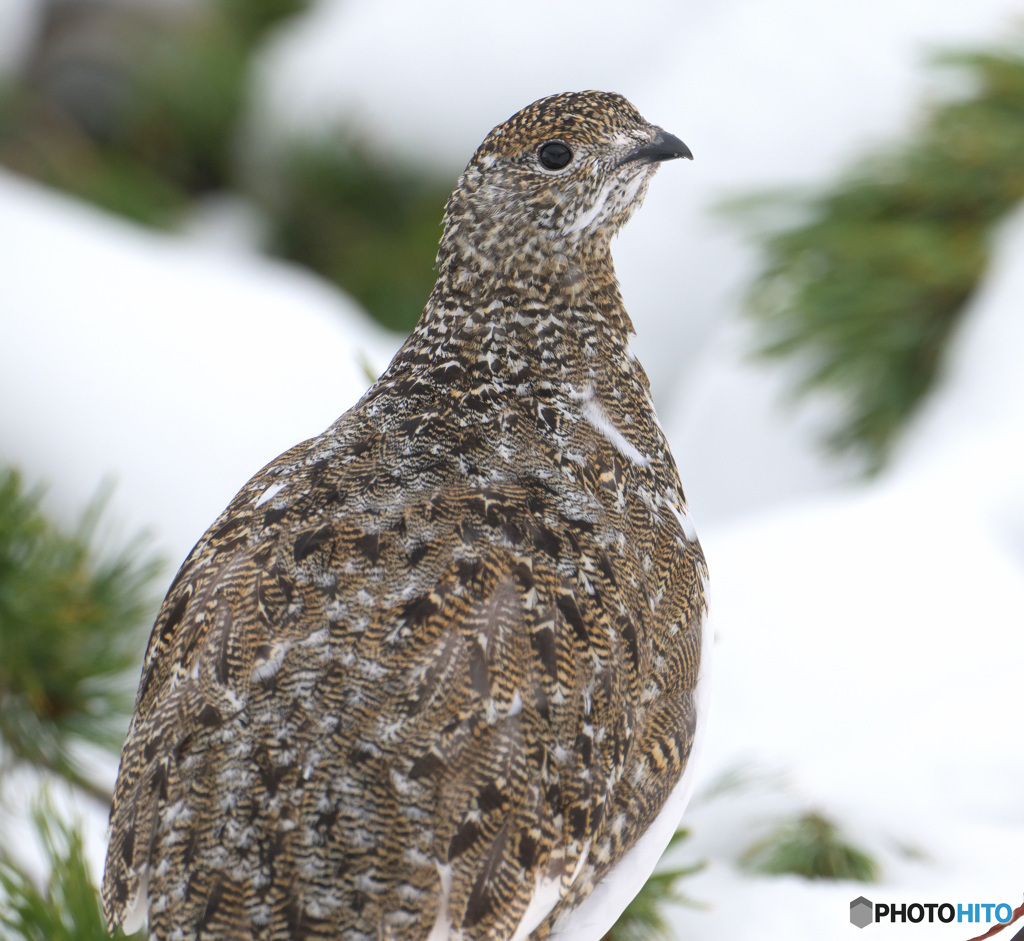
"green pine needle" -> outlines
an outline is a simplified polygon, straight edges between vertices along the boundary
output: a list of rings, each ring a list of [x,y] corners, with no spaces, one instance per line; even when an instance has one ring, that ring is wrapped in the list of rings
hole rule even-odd
[[[845,404],[845,414],[826,442],[832,449],[859,454],[869,471],[881,468],[900,432],[936,379],[955,326],[986,271],[992,231],[1024,194],[1024,40],[995,51],[945,55],[937,63],[965,71],[973,86],[969,95],[939,104],[906,142],[866,160],[824,192],[805,194],[767,194],[735,200],[721,207],[751,230],[761,248],[764,264],[749,293],[748,308],[759,334],[760,355],[790,359],[803,370],[794,394],[825,393]]]
[[[809,812],[784,822],[765,838],[752,845],[740,859],[741,865],[750,871],[765,874],[794,874],[810,879],[828,879],[872,882],[877,880],[880,866],[869,854],[847,842],[834,823],[818,813]]]
[[[82,837],[78,829],[59,819],[48,801],[43,798],[33,815],[49,874],[45,885],[40,887],[7,852],[0,853],[0,889],[4,897],[0,903],[0,940],[5,941],[111,941],[102,917],[98,894],[91,878],[84,854]],[[133,936],[142,940],[144,933]]]
[[[325,139],[292,143],[281,157],[272,184],[266,184],[259,196],[270,222],[272,250],[286,258],[301,263],[342,286],[379,322],[388,328],[407,333],[414,325],[435,282],[434,264],[441,220],[449,188],[448,184],[424,174],[420,168],[399,165],[354,146]]]
[[[104,500],[94,501],[74,533],[63,533],[39,509],[40,494],[26,492],[17,472],[0,470],[0,768],[6,770],[21,762],[58,774],[106,804],[110,796],[90,780],[80,757],[83,743],[118,752],[132,707],[135,672],[143,639],[140,633],[152,613],[151,585],[161,565],[138,538],[116,553],[100,554],[95,545]]]
[[[105,46],[119,51],[113,61],[82,66],[97,70],[105,93],[88,97],[88,107],[78,107],[29,75],[0,80],[0,165],[143,224],[174,229],[209,194],[232,193],[264,212],[269,251],[313,270],[341,286],[384,326],[407,333],[415,323],[434,284],[433,270],[441,218],[451,185],[412,162],[402,167],[360,147],[357,133],[328,129],[320,140],[285,142],[267,147],[258,157],[240,143],[245,134],[253,58],[272,30],[311,7],[309,0],[213,0],[172,18],[138,4],[116,6],[90,24],[92,31],[107,31]]]
[[[697,904],[677,888],[679,880],[702,870],[706,863],[701,862],[689,866],[655,870],[636,897],[630,902],[615,924],[604,937],[603,941],[652,941],[671,938],[671,931],[665,916],[665,905],[685,905],[692,906]],[[690,835],[686,829],[680,829],[674,834],[665,851],[663,858],[679,846]]]

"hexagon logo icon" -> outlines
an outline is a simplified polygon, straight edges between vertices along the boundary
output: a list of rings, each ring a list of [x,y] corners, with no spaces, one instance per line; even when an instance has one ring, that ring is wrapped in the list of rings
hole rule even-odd
[[[862,895],[850,902],[850,920],[852,924],[860,928],[865,927],[873,921],[873,903]]]

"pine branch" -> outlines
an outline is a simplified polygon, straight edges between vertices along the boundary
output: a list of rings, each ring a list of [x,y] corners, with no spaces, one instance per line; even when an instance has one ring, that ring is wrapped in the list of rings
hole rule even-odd
[[[748,309],[759,336],[758,352],[765,357],[788,358],[803,370],[793,394],[829,393],[845,404],[845,415],[826,442],[833,450],[861,454],[869,471],[881,467],[900,432],[937,377],[954,328],[985,273],[993,229],[1024,195],[1024,39],[995,51],[944,55],[937,63],[966,72],[974,91],[938,105],[907,141],[864,161],[823,193],[762,194],[733,201],[722,207],[752,231],[764,257],[761,270],[748,295]]]
[[[637,895],[628,905],[612,928],[607,932],[602,941],[655,941],[659,939],[670,939],[672,935],[665,916],[665,905],[694,905],[694,901],[679,890],[678,883],[682,878],[700,871],[705,867],[704,861],[689,866],[662,868],[662,862]],[[673,836],[663,855],[662,860],[678,847],[689,835],[689,830],[679,828]]]
[[[811,812],[783,822],[772,833],[749,848],[740,859],[741,865],[752,871],[765,874],[794,874],[810,879],[843,879],[865,882],[877,881],[880,866],[869,854],[848,842],[834,823],[820,814]]]
[[[7,851],[0,853],[0,889],[5,897],[0,908],[0,940],[9,941],[111,941],[102,917],[98,894],[91,878],[85,857],[82,838],[77,827],[59,819],[49,801],[44,797],[39,803],[33,816],[44,854],[48,876],[44,886],[39,886]],[[139,933],[135,938],[142,939],[145,934]]]
[[[76,531],[68,535],[53,525],[39,509],[39,492],[26,492],[16,471],[0,471],[0,752],[3,770],[23,763],[58,774],[97,800],[107,804],[109,795],[91,779],[81,759],[82,746],[100,747],[116,753],[120,748],[133,701],[134,675],[144,637],[141,633],[153,609],[150,587],[160,565],[140,539],[134,539],[118,553],[101,553],[98,548],[98,527],[104,504],[102,497],[90,505]]]

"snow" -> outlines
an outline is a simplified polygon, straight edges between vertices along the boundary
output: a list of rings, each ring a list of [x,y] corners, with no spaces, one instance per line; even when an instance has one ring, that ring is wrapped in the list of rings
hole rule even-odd
[[[777,403],[785,374],[747,361],[750,339],[737,313],[753,260],[740,239],[707,211],[715,199],[754,187],[821,183],[866,145],[903,131],[928,85],[919,66],[928,47],[989,40],[1020,8],[1007,0],[875,0],[839,8],[805,0],[639,3],[524,1],[514,11],[450,0],[430,4],[332,0],[277,36],[264,55],[252,116],[269,137],[354,126],[385,158],[428,161],[453,179],[487,129],[535,97],[566,88],[603,87],[624,92],[647,116],[688,142],[697,160],[662,168],[644,207],[615,246],[619,275],[699,534],[710,562],[717,642],[712,718],[680,860],[709,862],[682,887],[704,906],[672,913],[680,937],[813,941],[850,936],[849,900],[1020,903],[1024,768],[1019,746],[1019,675],[1024,656],[1024,370],[1024,213],[1008,221],[997,240],[993,265],[960,330],[939,387],[913,424],[887,473],[866,485],[853,479],[853,467],[827,463],[811,444],[831,406],[817,401],[794,414]],[[204,206],[181,238],[144,231],[0,173],[0,326],[0,457],[51,483],[51,506],[69,519],[110,475],[117,479],[112,508],[127,533],[146,525],[174,566],[243,482],[276,453],[331,423],[364,389],[363,358],[379,371],[398,342],[374,328],[345,296],[307,274],[251,255],[252,223],[238,204]],[[737,857],[780,818],[814,809],[828,815],[882,863],[882,881],[872,886],[752,875],[738,869]],[[872,925],[872,936],[971,937],[986,925]],[[739,767],[744,785],[714,796],[710,786]],[[90,843],[99,859],[103,822],[97,822]]]
[[[715,452],[729,426],[723,458],[710,457],[707,490],[702,479],[686,484],[689,497],[708,509],[701,519],[749,511],[765,501],[780,503],[804,493],[825,491],[850,478],[852,467],[825,463],[814,444],[815,413],[791,424],[775,405],[782,382],[738,362],[752,341],[735,322],[751,260],[741,234],[708,211],[719,199],[760,188],[822,183],[854,157],[859,149],[903,132],[937,79],[922,68],[927,53],[943,47],[984,41],[1021,15],[1018,0],[896,0],[825,6],[817,0],[719,0],[639,0],[625,9],[619,0],[551,3],[535,0],[484,9],[468,0],[439,0],[426,6],[411,0],[322,0],[310,15],[280,30],[265,51],[252,101],[253,121],[262,140],[346,132],[357,136],[386,160],[424,163],[453,179],[488,129],[531,100],[565,89],[600,88],[622,92],[649,118],[690,144],[695,160],[661,169],[645,205],[616,245],[616,263],[628,309],[637,328],[636,350],[652,379],[654,394],[684,453]],[[732,468],[762,465],[765,473],[738,479]]]
[[[0,252],[5,264],[0,284],[0,318],[5,342],[0,347],[0,459],[19,465],[30,479],[48,481],[52,506],[69,519],[110,479],[115,483],[114,515],[127,531],[152,530],[159,548],[175,567],[240,486],[265,463],[300,440],[320,432],[361,395],[367,384],[362,362],[381,372],[399,342],[376,327],[345,296],[297,268],[142,230],[0,172]]]
[[[616,260],[638,334],[637,349],[660,393],[671,387],[726,308],[735,309],[741,255],[736,236],[708,217],[709,203],[748,188],[821,181],[850,158],[852,148],[903,130],[928,82],[921,68],[924,52],[937,46],[983,40],[1020,13],[1018,0],[987,0],[969,5],[956,0],[876,0],[839,6],[814,0],[718,0],[636,0],[626,9],[619,0],[556,3],[531,0],[484,9],[471,0],[438,0],[426,6],[413,0],[321,0],[311,16],[280,31],[264,57],[253,108],[267,136],[326,134],[339,127],[358,135],[384,158],[423,162],[450,176],[460,171],[485,132],[528,102],[557,91],[599,88],[623,92],[646,117],[676,134],[694,150],[695,162],[662,169],[645,207],[617,248]]]
[[[1020,848],[1024,843],[1024,766],[1018,745],[1020,665],[1024,660],[1024,479],[1020,472],[1024,455],[1024,328],[1018,312],[1024,291],[1024,208],[1004,228],[990,275],[969,311],[942,384],[915,423],[892,470],[870,486],[703,530],[702,540],[712,568],[717,633],[715,694],[705,754],[708,779],[742,766],[756,779],[747,794],[696,801],[687,820],[696,835],[686,853],[710,860],[708,871],[688,881],[687,892],[713,908],[677,913],[680,937],[832,938],[840,933],[849,901],[862,893],[875,901],[1021,902]],[[774,818],[820,808],[838,820],[852,839],[870,849],[884,865],[880,886],[834,885],[741,875],[733,863]],[[929,937],[963,938],[980,933],[957,924],[928,926]],[[765,771],[785,771],[789,783],[755,781]],[[880,935],[908,929],[898,923],[873,926]]]

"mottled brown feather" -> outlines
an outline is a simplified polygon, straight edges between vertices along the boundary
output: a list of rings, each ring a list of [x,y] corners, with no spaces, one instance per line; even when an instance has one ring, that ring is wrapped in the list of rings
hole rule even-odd
[[[439,257],[439,278],[419,325],[379,381],[327,431],[279,456],[246,485],[198,543],[174,580],[153,629],[114,797],[103,900],[108,923],[119,926],[142,891],[154,939],[422,938],[449,923],[453,938],[511,938],[540,880],[559,882],[558,903],[532,935],[545,938],[558,917],[581,901],[654,819],[687,763],[693,741],[706,571],[699,543],[683,529],[685,503],[675,466],[649,399],[647,377],[627,347],[631,329],[611,266],[608,242],[643,197],[655,163],[623,159],[660,133],[618,95],[589,92],[544,98],[490,132],[449,200]],[[575,161],[558,174],[538,166],[538,146],[551,138],[568,143]]]

